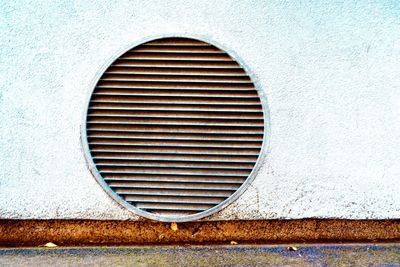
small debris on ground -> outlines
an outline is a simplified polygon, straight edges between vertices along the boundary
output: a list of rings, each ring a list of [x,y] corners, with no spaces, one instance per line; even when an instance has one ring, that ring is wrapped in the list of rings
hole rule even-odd
[[[173,231],[177,231],[178,230],[178,226],[177,223],[173,222],[172,224],[171,222],[171,228]]]
[[[48,242],[48,243],[41,245],[38,246],[40,247],[52,248],[59,247],[57,245],[51,242]]]

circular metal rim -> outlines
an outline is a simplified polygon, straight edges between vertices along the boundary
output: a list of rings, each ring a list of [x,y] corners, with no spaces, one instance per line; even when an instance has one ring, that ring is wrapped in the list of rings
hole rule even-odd
[[[90,84],[88,97],[87,98],[81,126],[81,143],[89,171],[95,178],[97,182],[109,196],[121,206],[136,215],[149,219],[164,222],[185,222],[199,220],[212,215],[223,209],[234,202],[238,197],[244,193],[254,180],[269,150],[270,124],[270,117],[267,99],[255,75],[250,69],[236,53],[230,49],[212,39],[207,36],[197,35],[183,33],[174,33],[169,34],[150,36],[130,43],[122,49],[119,50],[110,57],[96,73]],[[190,215],[180,216],[163,216],[144,211],[130,204],[111,189],[100,174],[92,158],[87,140],[87,131],[86,126],[87,116],[90,100],[98,82],[103,74],[112,64],[116,60],[121,56],[130,50],[144,43],[164,38],[175,38],[189,38],[205,42],[214,46],[228,54],[231,57],[242,67],[254,85],[260,100],[262,108],[264,123],[263,139],[259,155],[250,174],[239,188],[230,196],[225,200],[213,207],[204,211]]]

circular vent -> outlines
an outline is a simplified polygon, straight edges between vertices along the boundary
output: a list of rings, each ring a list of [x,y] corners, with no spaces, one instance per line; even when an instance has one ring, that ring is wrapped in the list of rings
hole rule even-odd
[[[108,67],[97,82],[89,102],[83,136],[89,161],[95,175],[100,183],[113,198],[126,207],[145,217],[165,221],[185,221],[201,218],[218,210],[238,196],[239,192],[244,190],[250,176],[254,176],[254,171],[263,144],[264,128],[263,110],[257,90],[246,72],[229,54],[214,46],[199,40],[184,38],[163,38],[144,43],[124,53]]]

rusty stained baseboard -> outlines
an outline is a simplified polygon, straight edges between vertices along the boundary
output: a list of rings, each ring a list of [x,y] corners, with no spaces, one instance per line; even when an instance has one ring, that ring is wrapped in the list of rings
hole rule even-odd
[[[110,221],[88,220],[0,220],[0,246],[34,246],[48,242],[53,242],[59,245],[69,246],[94,245],[167,244],[200,244],[221,243],[225,244],[234,241],[241,243],[262,243],[269,244],[274,243],[313,242],[393,242],[400,241],[400,220],[354,220],[332,219],[302,219],[298,220],[270,220],[210,221],[179,223],[178,230],[172,231],[170,223],[166,223],[150,221]]]

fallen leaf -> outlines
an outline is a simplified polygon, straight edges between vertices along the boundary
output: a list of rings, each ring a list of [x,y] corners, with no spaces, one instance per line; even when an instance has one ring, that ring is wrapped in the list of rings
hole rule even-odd
[[[51,242],[49,242],[43,245],[40,245],[40,247],[54,248],[58,246],[57,245]]]
[[[178,226],[177,223],[173,222],[172,224],[171,222],[171,228],[173,231],[177,231],[178,230]]]
[[[236,245],[239,244],[235,241],[231,241],[230,244],[232,245]]]
[[[297,251],[298,250],[297,247],[293,246],[290,246],[286,248],[290,251]]]

